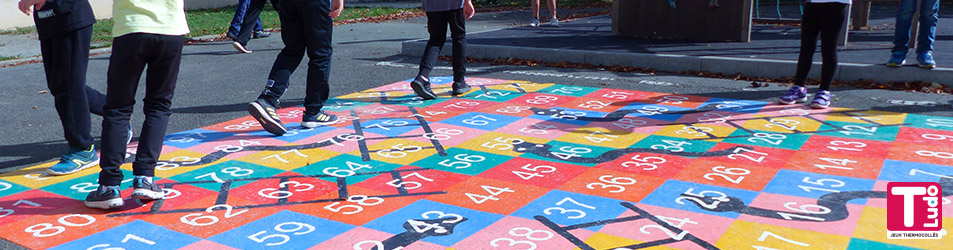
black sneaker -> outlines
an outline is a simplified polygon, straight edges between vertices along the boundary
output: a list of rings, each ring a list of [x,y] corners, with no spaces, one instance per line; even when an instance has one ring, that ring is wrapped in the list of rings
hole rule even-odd
[[[261,30],[257,30],[259,31],[254,31],[253,35],[253,39],[262,38],[266,38],[271,36],[271,34],[272,33]]]
[[[338,122],[338,117],[335,115],[326,113],[326,112],[322,110],[315,114],[306,114],[302,117],[302,121],[301,126],[307,128],[314,128],[320,125],[330,125]]]
[[[454,81],[452,85],[452,94],[455,95],[461,95],[466,93],[470,91],[471,87],[464,81]]]
[[[124,205],[123,199],[121,198],[120,193],[118,186],[109,187],[100,185],[96,191],[90,192],[87,196],[85,200],[85,206],[92,208],[105,209],[112,209],[120,207]]]
[[[420,97],[424,100],[431,100],[437,98],[436,94],[432,91],[429,81],[425,80],[421,77],[416,77],[410,84],[416,95]]]
[[[248,104],[249,112],[261,125],[265,130],[277,136],[281,136],[287,132],[287,130],[283,125],[276,111],[276,107],[265,100],[261,98]]]
[[[162,188],[155,184],[147,178],[135,178],[133,181],[133,186],[134,190],[131,196],[133,198],[141,200],[155,200],[162,199],[165,194]]]

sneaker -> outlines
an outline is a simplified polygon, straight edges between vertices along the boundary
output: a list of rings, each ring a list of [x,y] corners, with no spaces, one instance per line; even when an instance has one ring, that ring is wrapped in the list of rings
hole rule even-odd
[[[70,148],[68,152],[61,157],[59,163],[56,164],[50,167],[46,172],[51,175],[64,175],[74,173],[89,168],[98,164],[99,162],[99,157],[97,156],[93,146],[91,145],[89,149],[85,150]]]
[[[539,27],[540,24],[539,19],[535,18],[534,18],[530,21],[529,26],[532,27]]]
[[[826,90],[819,90],[814,96],[813,101],[812,99],[811,107],[817,109],[821,109],[828,108],[830,104],[831,96],[831,92]]]
[[[461,95],[466,93],[470,91],[471,90],[471,86],[470,86],[464,81],[454,81],[452,85],[452,94],[455,95]]]
[[[893,52],[890,58],[887,63],[887,66],[893,68],[897,68],[902,67],[902,66],[905,62],[906,54],[905,52]]]
[[[934,60],[932,55],[932,51],[927,51],[923,53],[918,53],[917,59],[919,64],[918,64],[920,68],[928,69],[932,69],[935,68],[936,64]]]
[[[337,115],[329,114],[322,110],[315,114],[306,114],[302,117],[302,121],[301,126],[307,128],[314,128],[320,125],[329,125],[337,123],[338,119]]]
[[[266,131],[275,135],[280,136],[286,133],[287,129],[283,125],[276,111],[276,107],[266,100],[262,98],[260,98],[248,104],[249,112],[261,125]]]
[[[557,18],[555,17],[551,17],[550,21],[550,25],[554,27],[558,27],[559,26],[559,22]]]
[[[794,104],[800,102],[807,102],[807,91],[805,87],[793,86],[788,91],[786,94],[779,98],[779,104]]]
[[[253,39],[262,38],[266,38],[271,36],[271,33],[263,30],[259,30],[254,32],[252,37]]]
[[[246,48],[245,45],[244,45],[237,41],[234,41],[232,44],[234,48],[236,48],[239,52],[244,53],[252,53],[252,51]]]
[[[131,196],[136,199],[143,200],[156,200],[161,199],[166,195],[162,188],[154,184],[151,178],[147,178],[140,176],[136,176],[133,181],[133,186],[134,190]]]
[[[105,209],[112,209],[120,207],[124,205],[123,199],[121,198],[119,188],[118,186],[104,186],[100,185],[96,191],[90,192],[87,196],[85,200],[85,206],[92,208]]]
[[[430,82],[426,80],[422,77],[418,76],[410,84],[416,95],[420,97],[424,100],[429,100],[437,98],[436,94],[431,90]]]

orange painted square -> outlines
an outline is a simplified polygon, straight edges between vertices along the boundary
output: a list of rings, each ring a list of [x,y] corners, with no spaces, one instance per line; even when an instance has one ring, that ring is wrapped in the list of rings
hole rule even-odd
[[[737,147],[750,147],[750,150],[736,149],[734,154],[716,157],[707,157],[703,159],[749,166],[757,166],[780,169],[796,151],[777,148],[746,145],[727,143],[719,143],[710,149],[708,152],[729,149]]]
[[[296,202],[312,200],[316,197],[333,192],[338,192],[337,183],[332,182],[312,177],[301,177],[300,174],[292,172],[285,172],[274,177],[289,176],[288,180],[283,182],[279,179],[265,179],[256,181],[230,190],[229,192],[231,196],[241,198],[257,204],[272,204],[277,203],[282,197],[288,202]],[[297,176],[291,179],[290,176]]]
[[[656,177],[652,176],[638,175],[622,172],[596,168],[592,168],[563,185],[559,189],[572,192],[594,195],[620,200],[633,202],[638,202],[664,183],[666,179]]]
[[[648,153],[629,153],[615,160],[599,164],[594,167],[599,168],[613,170],[642,175],[653,176],[667,179],[672,177],[679,173],[682,169],[690,164],[695,159],[664,154]]]
[[[888,156],[886,157],[889,159],[925,163],[949,166],[953,165],[953,148],[926,144],[913,144],[909,143],[895,142],[891,148]]]
[[[868,157],[884,157],[890,150],[891,142],[844,138],[814,135],[808,139],[800,149],[800,151],[807,151],[832,154],[843,154]]]
[[[54,212],[33,216],[0,226],[0,232],[4,232],[4,238],[28,248],[35,249],[46,249],[124,224],[133,220],[129,217],[105,217],[118,210],[103,210],[88,208],[81,202],[77,201],[76,203],[64,207]],[[58,228],[63,228],[60,233]],[[70,224],[60,223],[64,221]]]
[[[571,180],[588,169],[587,167],[561,163],[516,157],[485,171],[477,176],[485,178],[495,179],[504,181],[553,189]]]
[[[697,160],[681,171],[675,178],[681,180],[698,183],[708,184],[726,187],[758,191],[762,190],[765,186],[774,176],[777,173],[778,169],[762,167],[751,165],[733,164],[721,162],[705,160]]]
[[[217,196],[211,196],[178,206],[176,209],[194,208],[189,211],[173,213],[169,213],[155,214],[142,219],[146,221],[170,229],[195,236],[201,238],[205,238],[230,230],[280,211],[281,207],[271,207],[243,208],[241,207],[259,204],[235,197],[229,197],[226,203],[234,208],[229,212],[230,218],[225,218],[227,211],[224,207],[217,208],[211,212],[206,211],[208,208],[214,206]],[[182,221],[184,216],[188,216],[185,220],[195,220],[199,223],[205,223],[211,221],[211,219],[197,219],[198,217],[207,216],[211,216],[219,219],[216,223],[203,226],[188,225]],[[190,214],[200,214],[196,216],[189,216]]]
[[[397,186],[403,186],[410,193],[440,192],[455,184],[470,178],[470,176],[466,175],[431,169],[426,170],[402,172],[400,174],[406,184],[401,184],[391,176],[382,174],[353,185],[356,186],[394,194],[398,193]],[[409,166],[403,166],[396,170],[411,169],[416,169],[419,167]],[[428,181],[419,177],[420,175],[433,181]],[[413,175],[416,172],[419,176]]]
[[[527,185],[478,177],[473,177],[446,190],[448,194],[431,196],[426,199],[430,200],[486,212],[506,215],[510,214],[541,196],[549,191],[548,189]],[[474,201],[481,198],[471,199],[468,193],[475,195],[486,196],[491,196],[482,186],[513,190],[513,192],[503,192],[498,195],[492,195],[496,200],[488,199],[479,204]]]
[[[286,207],[289,210],[349,224],[359,226],[385,215],[412,203],[421,198],[417,196],[391,197],[385,197],[394,193],[386,192],[355,186],[349,186],[347,189],[349,197],[355,197],[360,195],[368,197],[362,200],[355,198],[351,201],[344,200],[301,204]],[[315,198],[312,200],[327,199],[334,199],[339,198],[338,192],[331,192]],[[361,208],[360,212],[349,214],[344,214],[357,210],[343,207],[357,206]],[[386,196],[381,198],[383,202],[377,203],[376,200],[370,197]],[[365,203],[376,203],[375,205],[361,205],[361,200]],[[331,209],[342,209],[336,212]],[[373,200],[363,201],[367,199]]]

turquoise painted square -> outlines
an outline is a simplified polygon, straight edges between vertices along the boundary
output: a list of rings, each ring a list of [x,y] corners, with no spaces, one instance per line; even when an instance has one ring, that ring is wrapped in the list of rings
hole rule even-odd
[[[682,138],[671,137],[655,135],[651,135],[632,146],[629,148],[643,148],[663,150],[669,151],[674,153],[683,152],[706,152],[717,144],[716,142],[697,140],[689,140]]]
[[[390,97],[385,101],[381,102],[382,104],[393,105],[397,105],[411,107],[416,107],[418,108],[423,107],[427,107],[434,104],[436,102],[425,101],[421,98],[414,95],[409,95],[405,96],[395,97]]]
[[[12,195],[21,192],[30,190],[31,189],[17,184],[16,183],[8,182],[0,180],[0,197],[4,197]]]
[[[730,143],[757,146],[777,148],[792,150],[798,150],[811,136],[811,134],[802,134],[780,133],[754,130],[750,133],[740,129],[735,131],[728,137],[736,137],[724,139],[723,142]]]
[[[922,128],[944,130],[953,131],[953,118],[945,117],[929,116],[913,114],[907,114],[906,118],[904,122],[910,127]]]
[[[79,200],[84,200],[89,193],[96,190],[99,185],[99,174],[93,174],[47,186],[39,189],[46,191]],[[123,180],[120,185],[120,190],[123,190],[127,188],[131,188],[134,176],[132,171],[125,170],[121,170],[123,174]],[[156,176],[153,181],[159,180]]]
[[[345,177],[348,184],[354,184],[377,176],[376,174],[370,175],[360,175],[361,173],[389,171],[399,168],[400,165],[373,160],[365,162],[360,156],[347,154],[343,154],[324,161],[317,162],[300,168],[295,169],[292,171],[305,175],[330,175],[334,176]],[[337,177],[323,177],[319,179],[337,183]]]
[[[209,183],[198,183],[190,185],[218,192],[221,188],[221,184],[217,180],[225,181],[229,180],[255,178],[270,177],[281,173],[285,171],[254,164],[240,161],[228,161],[183,173],[170,177],[169,179],[184,183],[202,181],[214,181]],[[248,181],[238,181],[232,182],[230,187],[235,188],[253,182],[254,180]]]
[[[519,157],[525,158],[543,160],[561,163],[592,167],[599,163],[614,160],[612,159],[599,159],[595,162],[588,163],[576,162],[581,159],[588,158],[600,158],[601,155],[616,149],[603,147],[580,144],[558,141],[551,141],[546,144],[551,146],[548,150],[525,153]]]
[[[872,124],[864,124],[844,122],[827,121],[832,125],[840,127],[840,130],[826,124],[822,125],[817,131],[838,130],[833,132],[815,133],[819,135],[845,138],[860,139],[887,141],[894,141],[900,129],[900,126],[882,126],[878,127]]]
[[[518,97],[522,96],[523,94],[516,91],[511,91],[492,89],[487,89],[483,90],[475,87],[475,91],[469,93],[462,97],[462,99],[478,100],[482,101],[505,102],[509,101]],[[460,98],[460,96],[457,97]]]
[[[366,102],[357,100],[353,100],[337,98],[331,98],[325,102],[325,106],[321,109],[328,111],[338,112],[352,110],[364,106],[370,105],[373,102]]]
[[[556,84],[552,86],[541,90],[535,93],[541,93],[561,95],[565,96],[580,97],[584,96],[596,91],[600,90],[600,88],[587,87],[581,86],[569,86]]]
[[[412,165],[418,167],[427,168],[471,176],[475,176],[504,162],[508,161],[514,157],[458,148],[451,148],[447,150],[447,156],[441,156],[436,154],[413,163]]]
[[[852,238],[849,245],[847,249],[850,250],[867,250],[871,249],[884,250],[914,250],[919,248],[914,248],[903,246],[896,245],[874,241],[867,240],[855,238]]]

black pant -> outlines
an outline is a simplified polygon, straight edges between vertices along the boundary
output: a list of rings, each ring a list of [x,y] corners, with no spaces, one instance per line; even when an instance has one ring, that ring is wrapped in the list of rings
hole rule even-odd
[[[86,76],[89,57],[90,42],[93,29],[91,25],[63,35],[41,40],[41,51],[44,61],[44,68],[48,87],[54,98],[54,104],[63,126],[65,138],[71,148],[87,150],[94,142],[91,132],[90,112],[102,116],[105,95],[86,85]]]
[[[802,34],[800,52],[795,80],[795,84],[799,86],[805,86],[807,77],[813,62],[813,55],[816,49],[818,36],[820,34],[822,58],[823,62],[822,67],[820,89],[825,90],[829,90],[838,62],[836,51],[836,43],[839,34],[842,30],[844,22],[847,17],[848,5],[840,3],[807,3],[802,18]]]
[[[160,154],[171,111],[171,102],[176,84],[184,41],[184,37],[141,33],[133,33],[114,38],[112,54],[107,75],[107,92],[103,125],[101,160],[100,164],[102,169],[99,181],[100,185],[119,185],[122,180],[122,173],[119,168],[125,157],[127,129],[135,101],[135,96],[142,72],[146,70],[146,87],[143,110],[145,118],[141,131],[136,158],[133,164],[133,175],[153,176],[155,164]]]
[[[434,12],[426,12],[428,19],[428,31],[430,34],[430,38],[426,46],[419,68],[419,75],[429,78],[431,71],[436,60],[446,41],[447,28],[449,24],[453,46],[452,50],[452,64],[454,81],[464,81],[466,70],[465,66],[466,58],[466,33],[465,24],[466,18],[462,8],[448,11]]]
[[[251,0],[249,5],[247,9],[240,28],[236,38],[238,42],[242,44],[243,46],[247,44],[251,38],[260,15],[263,9],[266,2],[265,0]]]
[[[329,79],[332,50],[332,36],[333,22],[329,14],[331,9],[330,1],[320,0],[279,0],[280,8],[278,12],[281,23],[281,37],[285,46],[278,55],[269,76],[269,84],[259,97],[267,100],[273,104],[278,104],[278,100],[288,88],[290,77],[302,60],[306,51],[309,59],[308,64],[307,82],[305,102],[306,113],[314,114],[320,111],[329,96]]]

